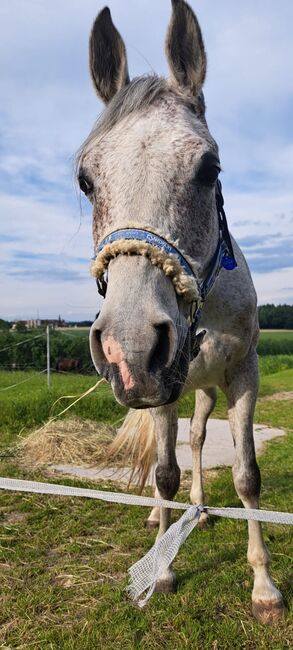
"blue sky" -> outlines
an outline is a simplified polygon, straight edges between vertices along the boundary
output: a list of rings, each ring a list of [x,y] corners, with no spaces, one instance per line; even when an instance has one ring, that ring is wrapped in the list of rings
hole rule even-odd
[[[92,250],[90,208],[80,198],[73,181],[73,155],[88,133],[102,107],[93,90],[89,79],[87,58],[88,36],[93,19],[104,4],[96,0],[25,0],[11,0],[0,4],[1,103],[0,108],[0,171],[1,317],[10,318],[55,317],[59,314],[66,319],[92,319],[99,307],[95,284],[88,272]],[[208,74],[205,90],[208,124],[219,145],[223,170],[222,179],[229,226],[245,252],[258,293],[259,303],[293,303],[293,109],[292,41],[293,0],[246,0],[245,4],[230,0],[191,0],[200,22],[208,55]],[[171,7],[171,0],[111,0],[109,4],[115,23],[126,41],[131,77],[154,70],[160,74],[168,75],[164,52],[164,40]]]

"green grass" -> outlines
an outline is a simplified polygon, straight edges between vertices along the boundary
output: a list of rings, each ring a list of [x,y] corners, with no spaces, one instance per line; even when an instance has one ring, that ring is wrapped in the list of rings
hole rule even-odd
[[[286,338],[292,341],[293,341],[293,330],[261,330],[260,334],[260,338],[261,340],[270,339],[276,339],[274,340]]]
[[[51,414],[57,414],[74,399],[64,399],[53,407],[54,403],[59,398],[67,395],[78,396],[95,384],[97,377],[69,374],[52,374],[51,391],[47,391],[47,381],[45,375],[38,375],[32,371],[24,372],[0,371],[0,390],[1,430],[0,444],[7,444],[9,438],[19,432],[21,427],[24,432],[45,422]],[[126,410],[118,404],[113,397],[111,389],[105,384],[101,384],[95,393],[82,400],[69,412],[84,417],[99,421],[114,422],[125,415]],[[261,378],[260,394],[263,394],[262,385],[270,393],[286,390],[293,390],[293,356],[289,355],[266,356],[259,358]],[[191,417],[194,406],[194,394],[189,394],[180,401],[179,416]],[[220,392],[215,413],[216,417],[226,417],[225,399]],[[272,378],[270,390],[265,379],[269,374]],[[19,383],[16,387],[6,391],[1,390],[15,383]],[[279,373],[284,371],[281,378]]]
[[[73,327],[68,327],[70,328],[59,329],[55,330],[55,333],[61,335],[80,336],[84,338],[88,339],[89,337],[90,328],[88,327],[77,328]]]
[[[22,428],[23,432],[40,425],[52,415],[57,414],[77,397],[94,385],[98,378],[92,376],[55,374],[52,376],[51,391],[48,391],[45,375],[38,375],[32,372],[10,372],[0,371],[0,389],[15,383],[28,379],[30,380],[21,384],[17,387],[0,393],[1,423],[2,440],[7,444],[8,439],[12,439]],[[110,388],[105,384],[101,384],[98,388],[96,393],[88,396],[77,404],[69,413],[99,421],[115,422],[126,413],[126,409],[118,405],[113,396]],[[67,395],[71,397],[63,400],[54,406],[56,400]]]
[[[284,370],[268,375],[261,376],[260,387],[259,392],[259,396],[270,395],[280,392],[293,391],[293,368]]]
[[[262,330],[260,334],[257,351],[260,356],[270,355],[274,355],[287,354],[293,355],[293,330],[276,330],[270,331]]]
[[[270,629],[253,620],[250,612],[252,579],[246,560],[247,536],[245,522],[215,519],[207,531],[195,530],[181,549],[174,566],[179,581],[177,594],[173,596],[155,594],[143,612],[129,602],[125,594],[128,567],[146,553],[155,539],[155,534],[143,528],[148,510],[74,498],[48,497],[38,495],[0,494],[0,518],[2,522],[0,556],[1,577],[0,614],[0,648],[34,650],[95,650],[138,649],[147,650],[193,648],[197,650],[277,650],[293,648],[292,530],[287,526],[264,525],[264,534],[272,555],[272,574],[290,609],[286,619]],[[255,421],[286,428],[288,436],[269,443],[260,459],[262,478],[262,508],[292,510],[292,490],[293,418],[292,401],[266,401],[258,400]],[[27,430],[47,418],[54,399],[61,395],[79,393],[95,383],[92,377],[68,376],[53,376],[52,394],[48,395],[44,376],[40,376],[10,391],[0,393],[1,423],[1,437],[3,449],[14,440],[21,426]],[[100,386],[97,395],[85,398],[74,411],[85,416],[114,422],[124,411],[114,401],[107,387]],[[207,474],[207,501],[210,505],[239,506],[229,468]],[[283,390],[293,390],[293,369],[287,366],[283,371],[284,358],[274,374],[268,374],[269,363],[263,367],[260,396],[270,395]],[[45,480],[49,477],[42,473],[27,474],[15,466],[12,459],[1,458],[0,475]],[[0,373],[0,388],[26,377],[27,373]],[[180,414],[191,415],[194,397],[187,396],[181,401]],[[220,393],[215,415],[224,417],[227,409]],[[63,483],[92,487],[92,483],[63,479]],[[188,500],[188,488],[183,488],[178,495],[178,500]],[[110,483],[101,483],[100,489],[114,488]]]
[[[261,377],[272,374],[277,373],[281,371],[293,368],[293,354],[281,354],[279,355],[268,355],[259,357],[259,365],[260,373]]]

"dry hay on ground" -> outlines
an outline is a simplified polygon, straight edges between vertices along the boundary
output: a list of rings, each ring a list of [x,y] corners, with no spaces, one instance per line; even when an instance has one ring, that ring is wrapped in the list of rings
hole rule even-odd
[[[50,422],[41,429],[34,431],[18,443],[16,451],[18,460],[24,467],[34,468],[54,463],[86,465],[88,466],[99,465],[106,463],[108,446],[112,443],[117,431],[112,427],[104,424],[82,419],[76,417]]]

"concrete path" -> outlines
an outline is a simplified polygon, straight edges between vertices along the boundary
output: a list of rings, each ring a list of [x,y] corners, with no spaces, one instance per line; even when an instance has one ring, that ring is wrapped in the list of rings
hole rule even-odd
[[[234,458],[234,448],[227,420],[213,419],[209,419],[207,427],[207,435],[203,450],[203,468],[206,469],[222,466],[231,466]],[[54,465],[50,467],[58,472],[77,476],[83,478],[94,480],[98,480],[105,479],[128,483],[129,477],[129,469],[113,468],[102,469],[96,468],[88,468],[70,465]],[[179,421],[177,447],[177,457],[178,463],[182,471],[191,470],[191,452],[189,444],[189,428],[190,420],[182,417]],[[274,438],[285,435],[283,430],[273,428],[269,428],[264,425],[254,425],[254,437],[256,450],[258,454],[262,449],[263,443]],[[150,476],[149,484],[154,484],[154,476]]]

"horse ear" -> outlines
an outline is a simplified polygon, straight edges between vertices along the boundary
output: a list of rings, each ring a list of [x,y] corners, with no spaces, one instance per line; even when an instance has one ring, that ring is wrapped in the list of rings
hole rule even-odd
[[[89,46],[89,59],[91,75],[95,89],[99,97],[107,104],[119,90],[129,82],[126,51],[124,42],[112,21],[111,14],[109,8],[105,7],[98,15],[93,25],[90,37]]]
[[[200,92],[204,82],[206,74],[206,55],[201,31],[196,17],[189,5],[183,0],[172,0],[172,5],[173,9],[170,23],[168,29],[166,41],[166,53],[172,77],[181,88],[190,91],[194,97]]]

